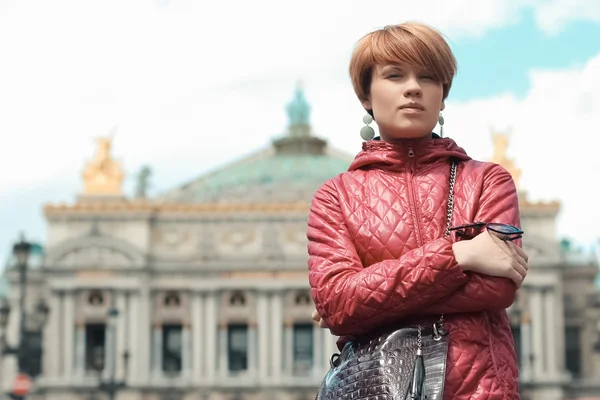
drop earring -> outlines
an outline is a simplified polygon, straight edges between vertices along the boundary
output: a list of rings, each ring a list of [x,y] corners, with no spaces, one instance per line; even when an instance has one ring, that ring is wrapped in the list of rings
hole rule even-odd
[[[374,130],[369,124],[373,122],[373,117],[369,114],[368,114],[363,117],[363,121],[366,125],[361,129],[360,134],[361,137],[364,141],[368,141],[373,139],[375,135],[375,131]]]
[[[441,112],[438,119],[438,122],[440,126],[440,135],[443,139],[444,136],[443,131],[444,122],[444,118]]]

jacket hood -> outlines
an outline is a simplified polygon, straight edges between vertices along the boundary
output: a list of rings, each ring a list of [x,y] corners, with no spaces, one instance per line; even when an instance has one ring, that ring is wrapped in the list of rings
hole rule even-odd
[[[395,170],[403,170],[409,163],[413,163],[418,167],[441,162],[447,162],[451,158],[463,161],[471,159],[463,148],[459,147],[454,140],[447,138],[442,138],[435,134],[431,138],[409,139],[405,139],[396,143],[391,143],[383,141],[378,138],[363,143],[361,152],[357,154],[354,160],[349,167],[349,171],[368,168]]]

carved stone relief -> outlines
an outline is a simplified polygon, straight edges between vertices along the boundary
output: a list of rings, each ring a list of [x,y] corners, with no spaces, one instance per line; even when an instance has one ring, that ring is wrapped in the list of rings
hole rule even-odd
[[[189,325],[190,317],[190,308],[189,299],[187,293],[175,290],[168,290],[164,291],[158,291],[154,293],[153,298],[154,307],[153,310],[153,323],[156,325],[160,325],[164,323],[180,323],[184,325]]]
[[[77,319],[80,323],[91,322],[102,322],[106,321],[111,301],[111,296],[109,292],[105,290],[82,290],[77,293],[76,298],[76,311]]]
[[[216,232],[216,243],[220,254],[225,255],[229,258],[244,257],[256,255],[260,253],[263,239],[257,230],[256,225],[252,224],[234,224],[223,227]]]
[[[234,290],[225,291],[221,294],[220,303],[220,310],[219,314],[221,319],[221,324],[225,324],[229,322],[244,322],[252,324],[256,321],[256,305],[255,296],[250,291]]]
[[[90,246],[86,247],[75,249],[64,255],[56,261],[56,264],[65,267],[71,267],[75,268],[80,267],[107,268],[128,266],[132,264],[132,259],[126,254],[116,249],[99,246]]]
[[[292,323],[295,322],[309,322],[311,319],[311,315],[314,308],[314,304],[309,289],[301,289],[299,290],[293,290],[287,291],[284,295],[284,318]]]
[[[282,227],[283,232],[281,242],[281,246],[286,257],[294,257],[307,256],[307,247],[308,241],[306,233],[307,231],[306,225],[291,225]]]
[[[265,224],[263,228],[263,242],[261,258],[267,260],[281,260],[284,258],[284,254],[283,249],[281,245],[281,230],[279,225],[274,223]]]
[[[155,228],[152,233],[152,249],[154,253],[160,256],[161,253],[165,255],[177,254],[178,255],[192,254],[195,250],[195,234],[193,227],[189,227],[184,225],[170,224],[162,224]]]
[[[218,258],[218,252],[216,248],[216,240],[213,225],[204,224],[201,228],[197,246],[201,259],[206,261],[213,260]]]

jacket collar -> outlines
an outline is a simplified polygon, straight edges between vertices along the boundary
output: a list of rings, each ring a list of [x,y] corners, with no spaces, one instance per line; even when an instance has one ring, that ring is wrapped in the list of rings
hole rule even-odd
[[[407,165],[411,164],[418,168],[426,165],[438,163],[447,163],[451,157],[461,161],[469,160],[470,158],[464,149],[458,146],[455,141],[449,138],[442,138],[434,132],[431,137],[416,139],[404,139],[393,144],[383,141],[378,137],[370,141],[364,142],[362,146],[362,151],[358,153],[348,170],[365,169],[382,169],[393,170],[404,169]]]

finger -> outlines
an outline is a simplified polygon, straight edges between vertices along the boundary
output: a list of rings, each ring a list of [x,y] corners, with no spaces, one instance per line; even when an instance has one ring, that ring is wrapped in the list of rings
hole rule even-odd
[[[524,262],[528,262],[528,256],[526,252],[520,247],[515,244],[516,243],[511,242],[507,242],[507,243],[509,246],[510,247],[526,261]]]
[[[312,319],[317,322],[321,319],[319,314],[317,310],[315,309],[312,313]]]
[[[527,273],[527,269],[522,265],[519,262],[515,261],[513,265],[513,270],[515,270],[523,279],[526,277]]]
[[[512,272],[510,278],[515,283],[518,288],[520,288],[524,278],[517,270],[512,270]]]
[[[516,249],[520,249],[515,245],[514,244],[509,242],[509,247],[511,251],[513,254],[513,259],[517,261],[522,267],[525,271],[529,271],[527,270],[529,269],[527,260],[523,257],[522,256],[520,252],[516,251]]]

